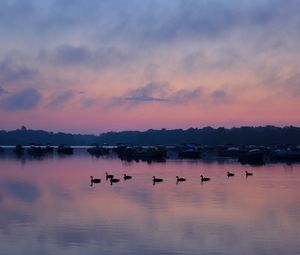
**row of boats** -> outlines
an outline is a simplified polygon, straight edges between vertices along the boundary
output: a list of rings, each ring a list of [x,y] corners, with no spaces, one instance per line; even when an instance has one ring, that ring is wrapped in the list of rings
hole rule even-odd
[[[276,161],[287,161],[291,162],[296,161],[300,162],[300,147],[288,145],[278,146],[280,145],[265,147],[267,146],[254,146],[252,145],[235,147],[231,146],[212,146],[214,147],[189,145],[181,146],[131,146],[119,145],[111,149],[111,151],[117,153],[120,159],[129,161],[134,160],[158,160],[156,161],[164,160],[168,158],[190,159],[233,158],[243,164],[249,164],[258,165]],[[97,156],[106,155],[111,152],[108,148],[101,146],[96,146],[88,150],[90,154]]]
[[[115,177],[115,176],[106,172],[106,181],[108,181],[109,180],[111,185],[114,183],[120,182],[120,179]],[[92,176],[90,176],[91,180],[90,181],[90,186],[93,186],[93,184],[101,183],[101,179],[99,178],[95,178]],[[164,179],[154,176],[153,175],[152,180],[153,184],[163,182],[164,180]],[[187,178],[176,176],[176,184],[180,183],[181,182],[185,182]],[[200,178],[201,182],[207,182],[211,180],[209,177],[205,177],[202,175],[200,175]],[[133,177],[129,175],[125,174],[123,176],[124,181],[129,180],[131,180]],[[235,176],[235,173],[228,171],[227,172],[227,177],[229,178]],[[251,172],[245,171],[245,175],[246,177],[253,176],[253,173]]]
[[[168,158],[191,159],[233,158],[243,164],[251,164],[255,165],[264,164],[268,162],[281,161],[293,162],[296,161],[300,162],[300,146],[283,145],[265,146],[255,146],[251,145],[243,146],[201,146],[195,145],[173,146],[129,146],[121,144],[117,146],[95,146],[87,148],[87,152],[93,156],[99,157],[111,154],[117,154],[120,159],[129,161],[133,160],[154,161],[164,161]],[[72,155],[74,151],[73,147],[65,145],[60,145],[57,148],[49,145],[45,146],[41,146],[33,145],[25,149],[22,145],[17,145],[13,150],[18,156],[23,155],[26,150],[28,154],[34,156],[41,157],[56,150],[58,154]],[[0,153],[5,150],[0,146]]]
[[[18,156],[23,156],[25,153],[26,152],[30,155],[32,156],[41,157],[47,154],[53,153],[55,149],[54,148],[54,147],[49,145],[45,146],[40,146],[32,145],[28,147],[25,147],[21,145],[18,145],[13,148],[13,152]],[[62,154],[69,154],[69,155],[73,154],[74,150],[75,149],[70,146],[64,145],[59,145],[56,150],[57,150],[57,153]],[[0,153],[2,153],[4,152],[4,148],[2,147],[0,147]]]

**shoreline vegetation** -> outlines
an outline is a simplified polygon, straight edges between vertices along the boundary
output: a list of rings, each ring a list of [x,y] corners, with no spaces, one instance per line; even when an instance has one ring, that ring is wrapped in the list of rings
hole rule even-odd
[[[161,145],[165,146],[189,144],[205,146],[211,146],[230,145],[234,146],[251,145],[262,145],[266,146],[283,145],[300,145],[300,127],[291,126],[283,127],[269,126],[255,127],[249,126],[234,128],[227,128],[221,127],[217,128],[207,127],[202,128],[176,129],[169,130],[165,129],[156,130],[152,129],[145,131],[130,131],[108,132],[97,135],[79,134],[75,134],[59,132],[55,133],[42,130],[31,130],[23,126],[19,129],[10,131],[0,130],[0,145],[16,145],[20,144],[29,146],[33,144],[40,145],[56,145],[65,144],[71,146],[88,146],[97,144],[101,145],[105,144],[113,146],[123,144],[133,146],[156,146]]]

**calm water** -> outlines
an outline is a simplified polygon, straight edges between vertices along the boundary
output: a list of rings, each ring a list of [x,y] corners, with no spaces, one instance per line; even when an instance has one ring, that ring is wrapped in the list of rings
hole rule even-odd
[[[84,153],[66,157],[52,157],[41,160],[24,160],[6,156],[0,157],[0,254],[121,254],[273,254],[300,254],[300,165],[292,165],[278,164],[252,168],[233,163],[204,163],[200,161],[168,161],[164,163],[126,163],[114,158],[96,159]],[[132,181],[122,181],[111,186],[105,179],[106,171],[121,177],[125,172],[134,176]],[[90,187],[90,175],[103,179],[101,183]],[[152,185],[152,174],[166,179],[163,183]],[[187,177],[187,182],[176,185],[175,175]],[[211,177],[211,182],[201,184],[199,174]],[[254,177],[245,178],[244,170],[252,170]],[[235,172],[236,176],[228,179],[226,175],[227,169]]]

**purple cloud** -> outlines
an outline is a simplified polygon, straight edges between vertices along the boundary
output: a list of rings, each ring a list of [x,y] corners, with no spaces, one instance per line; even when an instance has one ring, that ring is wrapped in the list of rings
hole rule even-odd
[[[101,69],[112,66],[116,67],[125,63],[129,61],[133,56],[129,56],[121,51],[115,47],[102,47],[94,49],[87,46],[76,46],[65,44],[57,47],[53,50],[41,50],[39,54],[39,59],[43,62],[48,62],[52,64],[67,67],[85,66],[90,67],[97,69]]]
[[[210,95],[211,98],[214,103],[224,103],[228,101],[229,99],[229,95],[227,91],[222,89],[216,89],[218,90],[214,90]]]
[[[18,63],[18,61],[17,61],[12,58],[6,58],[1,61],[0,62],[0,82],[4,84],[8,84],[9,83],[30,80],[30,81],[34,78],[35,78],[38,73],[36,69],[28,67],[27,65]]]
[[[202,92],[203,92],[201,88],[197,88],[191,90],[183,89],[176,91],[171,95],[170,95],[169,99],[171,102],[178,103],[186,103],[196,99],[198,99],[202,96]]]
[[[292,94],[297,96],[300,95],[300,72],[297,72],[297,73],[291,76],[284,82],[285,88],[285,89],[292,90]]]
[[[89,61],[92,56],[92,54],[88,48],[80,46],[81,47],[77,47],[69,45],[62,45],[58,47],[57,47],[50,57],[45,53],[44,57],[48,57],[52,58],[55,62],[56,64],[63,65],[72,65],[83,64]]]
[[[75,97],[76,93],[74,91],[70,90],[69,90],[67,91],[66,91],[53,97],[49,104],[48,105],[49,108],[56,109],[61,107],[66,103]]]
[[[33,88],[26,88],[8,95],[7,97],[0,101],[0,108],[4,110],[11,111],[28,110],[35,109],[41,101],[42,97],[41,93],[37,90]]]
[[[5,95],[3,94],[9,93],[7,91],[0,86],[0,96]]]
[[[132,106],[141,104],[146,103],[160,103],[177,104],[186,103],[199,98],[202,94],[201,92],[201,88],[192,89],[190,90],[186,89],[174,90],[167,82],[163,83],[155,82],[150,82],[145,85],[135,89],[130,90],[122,97],[113,99],[113,105],[123,105]]]

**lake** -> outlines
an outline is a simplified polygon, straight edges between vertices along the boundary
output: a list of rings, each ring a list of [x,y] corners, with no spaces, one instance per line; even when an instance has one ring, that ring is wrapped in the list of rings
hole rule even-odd
[[[16,255],[23,254],[37,255],[58,254],[205,254],[266,254],[300,254],[300,164],[272,164],[256,167],[252,167],[234,162],[207,162],[191,160],[169,160],[160,163],[132,162],[122,161],[115,157],[101,158],[93,158],[83,150],[71,156],[60,157],[56,155],[47,157],[42,160],[18,158],[5,154],[0,157],[0,254]],[[104,179],[106,171],[121,179],[119,183],[112,184]],[[90,175],[103,179],[101,183],[90,186]],[[164,182],[153,185],[152,180],[153,175],[164,179]],[[209,182],[200,183],[200,174],[212,178]],[[176,184],[176,175],[188,179],[185,183]],[[121,178],[124,173],[132,175],[134,179],[125,181]],[[226,174],[229,170],[235,173],[234,177],[228,178]],[[253,176],[245,177],[245,170],[253,172]]]

